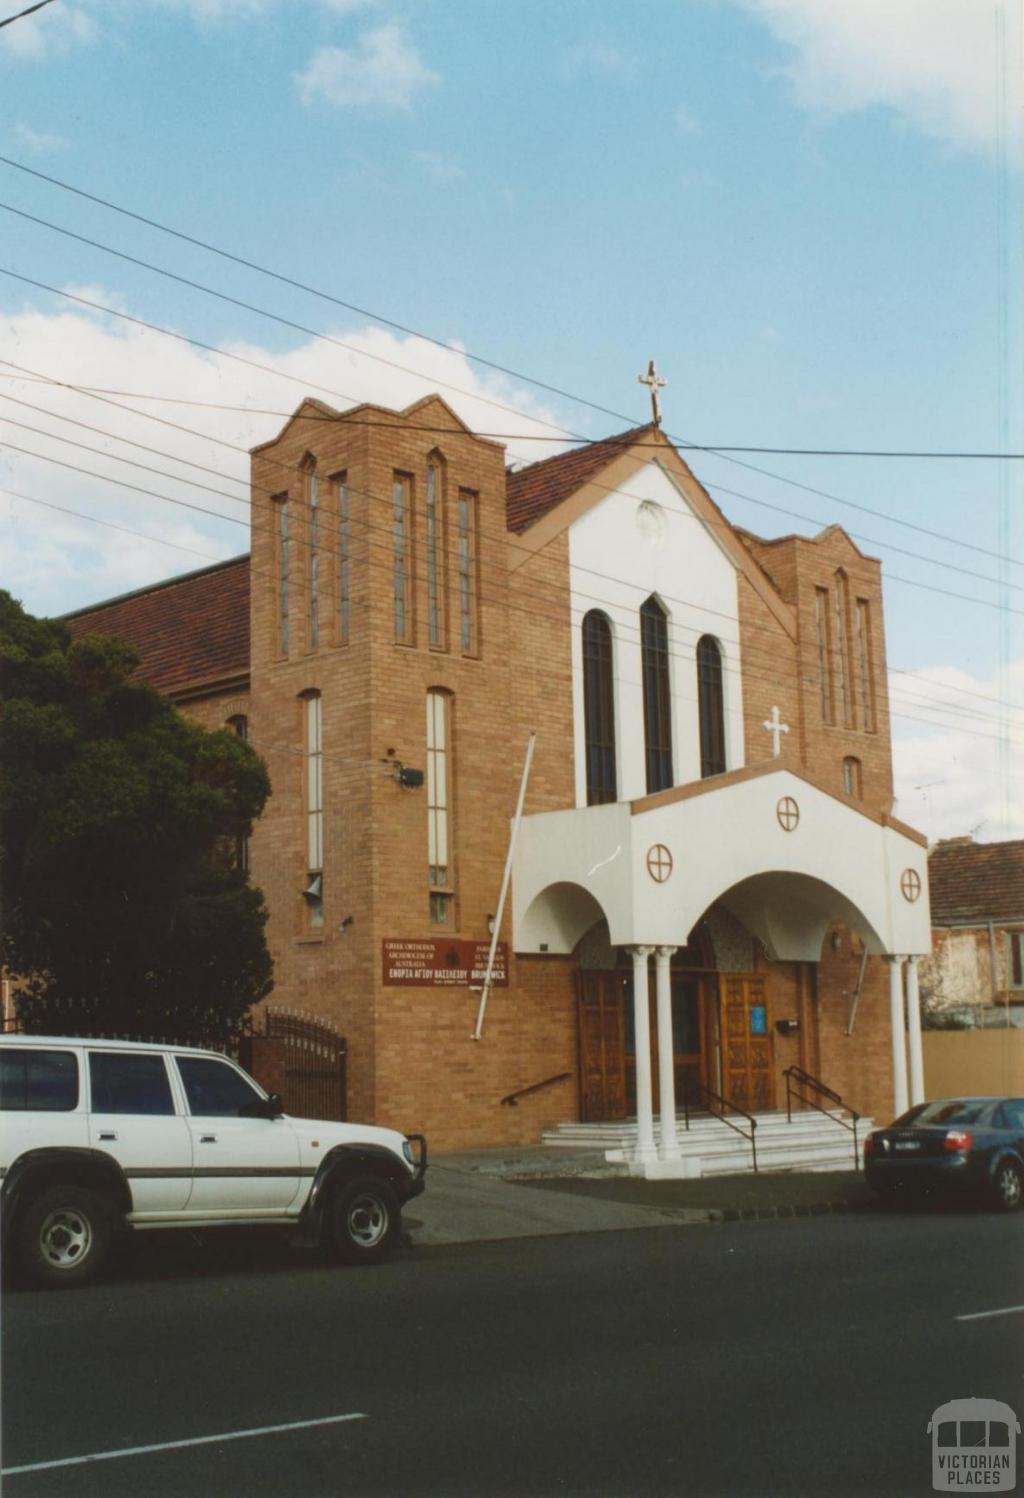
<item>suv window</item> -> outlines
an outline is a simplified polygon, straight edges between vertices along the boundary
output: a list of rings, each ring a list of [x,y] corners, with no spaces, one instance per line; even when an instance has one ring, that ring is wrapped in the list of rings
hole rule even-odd
[[[93,1113],[106,1114],[173,1115],[175,1110],[164,1059],[160,1055],[108,1052],[91,1052],[89,1058]]]
[[[77,1057],[71,1052],[10,1047],[0,1050],[0,1109],[7,1111],[70,1111],[77,1107],[79,1092]]]
[[[190,1111],[194,1116],[211,1117],[264,1117],[264,1102],[261,1094],[227,1063],[211,1059],[178,1056],[176,1060],[184,1085]]]

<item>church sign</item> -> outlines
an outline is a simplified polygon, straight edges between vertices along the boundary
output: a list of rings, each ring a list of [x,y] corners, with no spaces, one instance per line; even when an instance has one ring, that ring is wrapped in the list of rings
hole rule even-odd
[[[479,987],[484,983],[490,946],[488,941],[444,939],[384,939],[382,945],[384,986],[459,987]],[[499,942],[496,947],[492,977],[493,986],[508,986],[507,943]]]

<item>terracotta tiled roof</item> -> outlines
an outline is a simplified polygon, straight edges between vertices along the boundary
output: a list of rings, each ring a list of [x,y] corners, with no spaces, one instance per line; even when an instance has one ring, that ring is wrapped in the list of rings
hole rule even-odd
[[[74,638],[90,633],[116,635],[127,641],[141,657],[136,675],[162,692],[174,695],[199,684],[249,671],[249,559],[247,555],[125,595],[64,617]]]
[[[522,532],[591,479],[625,449],[651,431],[649,424],[540,461],[518,471],[506,473],[506,501],[507,523],[511,531]]]
[[[965,838],[940,841],[929,854],[929,875],[932,921],[934,926],[1024,918],[1024,840],[980,843]]]

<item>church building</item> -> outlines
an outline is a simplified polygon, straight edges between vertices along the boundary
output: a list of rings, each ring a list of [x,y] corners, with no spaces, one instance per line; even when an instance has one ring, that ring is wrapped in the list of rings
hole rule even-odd
[[[315,1017],[346,1037],[349,1117],[425,1132],[433,1150],[535,1142],[554,1124],[635,1120],[627,1154],[643,1174],[681,1174],[682,1110],[785,1115],[788,1071],[799,1068],[863,1115],[887,1120],[923,1095],[916,961],[930,950],[926,839],[895,819],[880,565],[835,525],[816,536],[764,540],[730,524],[654,421],[512,471],[500,443],[476,435],[436,394],[397,412],[368,404],[342,413],[306,398],[276,438],[252,450],[251,553],[70,615],[73,632],[119,633],[138,650],[141,674],[199,722],[244,733],[269,766],[273,794],[243,856],[267,899],[276,988],[268,1003]]]

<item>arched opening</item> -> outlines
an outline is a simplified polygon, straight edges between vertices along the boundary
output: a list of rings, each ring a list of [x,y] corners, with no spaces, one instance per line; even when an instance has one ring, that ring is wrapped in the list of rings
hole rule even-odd
[[[667,612],[657,598],[652,594],[640,608],[646,775],[646,789],[649,794],[672,787],[673,782],[671,715],[671,696]]]
[[[706,634],[698,642],[696,655],[697,665],[701,770],[701,778],[725,773],[726,765],[723,672],[721,651],[716,639]]]
[[[585,615],[582,626],[582,642],[587,805],[602,804],[615,801],[617,790],[613,671],[613,650],[611,624],[606,615],[598,610],[591,610]]]

